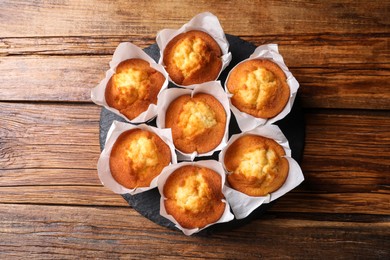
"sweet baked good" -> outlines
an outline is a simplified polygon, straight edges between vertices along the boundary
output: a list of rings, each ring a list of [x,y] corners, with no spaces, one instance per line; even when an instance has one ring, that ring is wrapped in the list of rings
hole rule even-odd
[[[224,164],[226,169],[229,173],[227,176],[227,180],[231,187],[250,196],[264,196],[277,190],[283,185],[287,177],[289,169],[289,165],[285,155],[283,147],[273,140],[262,136],[248,134],[240,137],[236,140],[227,148],[224,159]]]
[[[239,64],[231,71],[226,84],[227,88],[233,95],[230,100],[234,106],[241,111],[256,117],[265,119],[274,117],[282,111],[288,102],[290,94],[290,89],[287,83],[287,77],[281,68],[275,63],[266,59],[255,59],[245,61]]]
[[[208,34],[204,32],[196,30],[192,30],[175,36],[166,46],[163,53],[163,62],[170,77],[176,84],[185,85],[197,84],[217,79],[218,76],[222,67],[222,59],[221,61],[222,52],[220,47],[216,41]]]
[[[205,153],[211,151],[220,144],[225,133],[226,121],[226,113],[223,106],[217,99],[210,95],[205,93],[199,93],[192,96],[192,99],[190,95],[184,95],[180,96],[171,102],[166,112],[165,123],[165,128],[171,128],[172,132],[173,141],[177,149],[185,153],[191,153],[195,151],[199,153]]]
[[[108,105],[118,110],[129,119],[132,120],[148,109],[149,105],[157,103],[157,96],[163,85],[165,78],[162,73],[152,68],[148,62],[141,59],[130,59],[122,62],[117,66],[116,71],[107,84],[105,92],[105,98]]]
[[[189,165],[187,166],[183,166],[173,172],[167,179],[163,188],[163,193],[165,197],[164,203],[167,213],[173,216],[180,225],[185,228],[202,228],[207,225],[215,222],[220,219],[224,212],[226,204],[222,200],[224,197],[222,190],[221,176],[213,170],[203,167]]]
[[[171,162],[171,154],[169,146],[156,134],[142,129],[132,129],[124,132],[118,137],[112,148],[109,160],[109,165],[112,177],[120,184],[125,187],[131,189],[139,187],[148,187],[153,179],[160,174],[163,168]]]

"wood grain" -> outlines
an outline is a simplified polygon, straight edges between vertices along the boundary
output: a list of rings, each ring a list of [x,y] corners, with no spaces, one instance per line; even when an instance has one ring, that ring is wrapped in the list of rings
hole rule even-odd
[[[347,214],[352,213],[386,215],[390,215],[390,194],[388,186],[383,191],[377,192],[365,193],[361,192],[353,193],[341,191],[338,193],[333,193],[329,192],[325,193],[318,192],[305,192],[305,190],[299,189],[286,195],[279,200],[271,210],[272,211],[285,212],[292,211],[296,212],[315,213],[315,212],[328,213]]]
[[[350,0],[308,1],[213,1],[200,0],[134,1],[86,0],[18,1],[2,0],[0,6],[0,148],[0,259],[87,259],[154,259],[261,259],[390,259],[390,101],[390,54],[389,49],[390,1],[354,1]],[[301,166],[306,179],[301,185],[278,200],[264,216],[250,220],[247,225],[227,230],[221,229],[206,235],[185,236],[180,232],[161,227],[142,216],[129,206],[123,198],[104,187],[98,178],[96,164],[100,153],[99,138],[100,107],[91,103],[90,92],[104,76],[113,52],[120,42],[129,41],[143,48],[155,43],[156,34],[160,29],[177,28],[202,11],[209,11],[217,15],[225,33],[238,36],[257,45],[277,43],[287,65],[300,83],[298,98],[304,108],[306,124],[305,148]]]
[[[264,4],[259,1],[236,1],[232,3],[222,1],[210,1],[172,0],[163,2],[155,0],[152,4],[148,1],[126,1],[122,0],[113,2],[108,0],[100,1],[75,0],[46,2],[36,1],[20,1],[16,2],[7,0],[2,2],[2,15],[0,19],[0,24],[12,24],[12,26],[3,26],[1,35],[5,37],[44,36],[122,35],[154,35],[160,30],[166,28],[178,28],[200,12],[209,11],[215,14],[220,19],[220,23],[227,33],[238,35],[268,34],[283,35],[316,33],[320,31],[344,34],[375,33],[388,33],[389,3],[382,1],[375,1],[365,2],[363,9],[361,3],[349,0],[340,2],[335,0],[314,2],[308,1],[271,1]]]
[[[383,14],[388,11],[379,0],[365,4],[364,10],[354,1],[329,1],[317,3],[302,1],[291,2],[287,5],[281,2],[272,2],[260,8],[252,8],[256,3],[236,3],[247,19],[231,20],[232,13],[237,11],[224,2],[217,2],[212,3],[203,3],[221,19],[221,24],[229,28],[226,33],[234,34],[257,45],[269,43],[277,43],[286,62],[301,85],[300,92],[304,107],[376,109],[390,109],[390,90],[387,83],[390,76],[388,22]],[[179,27],[195,14],[201,12],[196,7],[176,13],[169,10],[166,6],[178,4],[174,0],[164,4],[158,3],[151,6],[144,2],[137,2],[143,8],[127,10],[124,6],[131,4],[105,2],[97,5],[92,1],[70,1],[66,3],[57,3],[23,2],[16,4],[6,1],[2,7],[10,13],[2,19],[15,20],[12,27],[15,32],[8,32],[6,27],[0,39],[0,56],[12,56],[0,58],[0,68],[3,72],[0,78],[0,89],[3,93],[0,99],[17,101],[26,100],[85,102],[90,102],[90,91],[103,77],[114,49],[120,42],[130,41],[142,47],[146,47],[155,42],[156,33],[161,29],[171,27]],[[159,15],[163,15],[167,24],[158,24]],[[56,19],[55,28],[50,24],[41,22]],[[305,20],[316,17],[309,25]],[[15,6],[24,12],[15,12]],[[179,2],[193,6],[192,2]],[[28,15],[34,17],[26,22]],[[17,34],[28,29],[28,33]],[[102,23],[108,19],[112,23]],[[39,12],[39,16],[33,15]]]
[[[26,101],[53,101],[76,102],[90,102],[90,91],[104,78],[111,56],[101,56],[96,56],[13,56],[0,58],[0,69],[2,73],[0,77],[0,89],[2,93],[0,100]],[[301,68],[292,66],[290,70],[300,83],[300,90],[302,103],[305,107],[328,108],[390,109],[390,89],[387,83],[390,77],[390,69],[377,70],[344,68]]]
[[[388,49],[389,42],[387,33],[379,34],[331,34],[319,32],[311,35],[278,35],[266,34],[246,36],[239,34],[234,35],[252,43],[256,46],[273,43],[278,45],[280,53],[282,54],[287,65],[291,67],[310,67],[349,68],[357,68],[364,67],[365,69],[390,68],[389,63],[390,53]],[[97,55],[101,56],[108,55],[112,55],[119,43],[124,42],[131,42],[139,47],[144,48],[156,43],[156,35],[145,36],[143,35],[132,35],[122,36],[108,35],[92,36],[46,37],[0,37],[0,56],[18,56],[45,55],[68,56]]]
[[[299,212],[315,214],[321,213],[334,214],[362,214],[381,215],[388,216],[390,213],[390,206],[389,191],[367,193],[361,192],[356,193],[346,192],[333,193],[309,192],[303,189],[299,188],[280,198],[269,211],[272,212]],[[4,196],[0,196],[0,203],[15,204],[35,204],[40,205],[49,204],[53,205],[84,206],[128,206],[127,202],[119,195],[115,194],[106,188],[98,186],[76,186],[77,184],[65,186],[42,183],[34,186],[0,187],[0,191]]]
[[[78,257],[105,258],[117,258],[145,259],[155,258],[156,254],[160,258],[175,259],[190,258],[213,259],[252,259],[267,258],[275,256],[275,251],[278,258],[306,258],[309,251],[311,256],[318,258],[327,258],[337,256],[342,259],[353,258],[358,255],[362,255],[367,259],[384,259],[389,256],[388,247],[390,242],[386,239],[389,235],[389,220],[357,221],[353,223],[343,220],[309,220],[292,216],[285,218],[283,216],[266,214],[263,218],[231,231],[221,231],[205,236],[198,236],[186,237],[179,232],[160,227],[127,208],[38,206],[34,205],[8,205],[0,204],[0,232],[3,241],[0,245],[1,256],[5,258],[10,257],[20,257],[27,254],[41,259],[54,257],[65,259]],[[283,240],[283,247],[274,242]]]
[[[306,133],[304,155],[302,166],[307,182],[304,183],[305,189],[316,191],[335,191],[340,190],[340,185],[346,190],[360,192],[362,187],[366,187],[368,191],[379,191],[385,189],[389,190],[390,176],[385,172],[390,172],[390,114],[386,111],[373,113],[361,111],[345,111],[341,112],[331,111],[316,111],[306,112]]]
[[[78,186],[76,182],[71,185],[61,186],[63,185],[54,185],[50,183],[42,182],[33,186],[26,186],[26,185],[6,187],[0,187],[1,194],[7,195],[0,198],[0,203],[25,204],[37,204],[66,205],[95,206],[128,206],[128,203],[119,195],[114,193],[101,185],[92,186],[82,185]],[[94,173],[96,178],[98,179],[96,172],[90,172]]]
[[[93,105],[65,105],[43,104],[25,104],[3,103],[0,105],[1,109],[2,126],[0,129],[2,138],[0,145],[0,159],[1,169],[18,169],[22,168],[26,169],[41,168],[90,169],[95,168],[100,150],[98,132],[99,134],[99,114],[100,108]]]
[[[0,103],[0,117],[3,118],[2,139],[0,146],[0,162],[2,166],[0,172],[0,192],[5,195],[0,198],[1,203],[26,203],[70,205],[124,205],[124,200],[107,189],[102,187],[97,178],[96,165],[100,152],[98,143],[100,108],[94,105],[83,104],[55,105],[48,103],[37,104],[9,103]],[[335,113],[325,111],[306,112],[306,141],[302,166],[306,180],[295,192],[281,199],[276,210],[285,212],[292,211],[304,212],[389,214],[389,177],[382,173],[390,171],[390,138],[388,113],[380,112],[367,112],[362,115],[349,111]],[[378,149],[384,152],[381,156],[375,155]]]
[[[51,101],[90,102],[91,90],[105,77],[105,71],[109,68],[108,64],[111,58],[107,56],[103,57],[95,56],[75,56],[43,57],[30,56],[28,57],[13,57],[0,59],[0,69],[2,72],[0,89],[5,93],[1,95],[1,100],[24,101]]]

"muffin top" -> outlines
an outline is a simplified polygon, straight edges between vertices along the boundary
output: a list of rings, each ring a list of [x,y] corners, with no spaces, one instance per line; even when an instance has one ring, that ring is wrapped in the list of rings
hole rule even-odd
[[[179,85],[186,85],[197,84],[213,80],[217,78],[222,67],[222,59],[221,61],[222,52],[217,42],[208,34],[204,32],[196,30],[192,30],[175,36],[167,45],[164,50],[163,57],[163,62],[172,81]]]
[[[166,112],[165,123],[165,127],[172,129],[172,133],[173,141],[177,149],[185,153],[191,153],[195,151],[199,153],[205,153],[211,151],[220,144],[224,135],[226,126],[226,113],[223,106],[217,99],[210,95],[205,93],[198,93],[192,97],[189,95],[182,95],[171,102]]]
[[[117,182],[127,188],[133,189],[139,187],[148,187],[150,183],[162,170],[166,166],[171,162],[170,148],[159,136],[149,131],[138,129],[134,129],[123,132],[116,141],[111,151],[109,163],[112,176]]]
[[[236,140],[227,148],[224,159],[224,164],[226,169],[229,173],[227,177],[228,182],[233,188],[250,196],[264,196],[275,191],[281,187],[287,178],[289,167],[288,160],[284,158],[285,154],[283,147],[273,140],[262,136],[248,134],[240,137]]]
[[[251,60],[245,61],[237,65],[231,72],[227,81],[226,85],[230,93],[232,93],[231,101],[234,106],[241,111],[249,114],[255,117],[262,118],[272,118],[281,112],[287,103],[290,95],[290,89],[287,83],[287,77],[277,64],[269,60],[260,59]]]
[[[189,165],[183,166],[173,172],[166,181],[163,190],[165,198],[164,203],[168,214],[172,215],[180,224],[183,228],[200,228],[217,221],[220,219],[225,209],[225,203],[221,200],[225,198],[222,192],[222,179],[220,175],[214,171],[208,168]]]
[[[140,59],[130,59],[122,62],[117,66],[115,73],[111,78],[107,84],[105,95],[106,101],[109,106],[117,109],[130,120],[133,119],[143,112],[147,110],[150,104],[157,104],[157,96],[163,85],[165,78],[162,73],[152,68],[147,61]]]
[[[208,104],[202,101],[198,100],[190,100],[184,104],[182,108],[182,111],[179,116],[178,121],[178,125],[183,131],[183,135],[187,138],[192,139],[213,127],[217,124],[215,112],[212,109]]]

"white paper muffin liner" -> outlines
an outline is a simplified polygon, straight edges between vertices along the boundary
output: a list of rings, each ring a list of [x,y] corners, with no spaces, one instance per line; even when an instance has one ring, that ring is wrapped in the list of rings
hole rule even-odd
[[[249,196],[230,187],[227,181],[224,189],[224,193],[231,207],[236,219],[242,219],[246,217],[254,210],[264,203],[268,203],[277,199],[298,186],[304,179],[302,171],[299,165],[291,156],[291,152],[288,141],[278,126],[274,125],[263,125],[265,126],[260,126],[250,131],[234,135],[230,139],[226,146],[219,155],[219,162],[224,165],[224,158],[226,151],[231,144],[240,137],[244,135],[251,134],[263,136],[274,140],[283,147],[286,153],[285,157],[289,163],[289,172],[285,183],[277,190],[266,196],[258,196],[260,197]]]
[[[215,80],[219,78],[220,73],[228,66],[232,58],[232,56],[229,50],[229,43],[227,40],[224,32],[217,17],[209,12],[205,12],[197,15],[191,19],[188,23],[184,24],[181,28],[177,30],[173,29],[164,29],[158,32],[156,39],[157,44],[160,50],[160,55],[159,64],[164,66],[163,61],[163,55],[165,48],[172,38],[180,34],[193,30],[199,30],[208,33],[217,42],[221,49],[222,53],[222,67],[218,76]],[[180,87],[193,89],[194,85],[190,85],[184,86],[176,83],[170,79],[172,83]]]
[[[224,213],[219,220],[206,226],[202,228],[198,228],[192,229],[183,228],[175,219],[172,215],[169,215],[166,211],[164,202],[166,198],[164,197],[163,190],[166,181],[171,174],[176,170],[184,166],[190,165],[195,166],[201,167],[208,168],[216,172],[221,176],[222,180],[222,184],[221,189],[226,199],[225,189],[223,189],[226,179],[225,171],[220,163],[214,160],[203,160],[205,161],[191,162],[183,162],[165,167],[158,179],[158,189],[161,195],[160,202],[160,215],[168,219],[174,223],[177,228],[181,230],[184,234],[189,236],[202,230],[214,224],[228,222],[234,219],[234,215],[230,211],[230,207],[226,200],[221,200],[226,204]]]
[[[120,116],[130,123],[143,123],[148,121],[156,117],[157,113],[157,104],[150,104],[147,110],[142,113],[132,120],[129,119],[118,110],[108,105],[105,98],[105,92],[107,84],[111,77],[115,74],[116,68],[121,62],[130,59],[136,58],[144,60],[148,62],[152,68],[162,73],[165,78],[165,80],[161,89],[160,92],[168,87],[169,79],[168,74],[162,65],[158,64],[139,47],[129,42],[125,42],[119,44],[114,53],[112,59],[109,64],[110,65],[110,69],[106,71],[106,75],[104,79],[91,91],[91,99],[94,103],[98,105],[103,106],[110,111]]]
[[[212,155],[215,151],[219,151],[223,149],[227,142],[229,137],[229,133],[228,133],[231,114],[229,105],[229,101],[226,93],[223,89],[219,81],[212,81],[204,83],[193,85],[194,89],[190,89],[172,88],[162,91],[159,95],[157,106],[158,113],[156,121],[157,127],[161,128],[165,128],[165,116],[167,109],[172,101],[179,97],[183,95],[190,95],[192,96],[198,93],[203,93],[210,94],[220,102],[224,108],[226,115],[226,119],[225,132],[220,144],[215,148],[209,152],[200,154],[199,155],[196,151],[190,154],[182,152],[176,148],[178,155],[178,160],[182,161],[185,160],[189,160],[193,161],[197,157],[208,156]]]
[[[285,74],[287,78],[287,83],[290,88],[290,97],[285,107],[279,114],[272,118],[267,119],[259,118],[253,116],[241,111],[231,104],[231,109],[233,113],[236,118],[238,125],[242,132],[248,131],[253,129],[258,126],[267,124],[271,124],[282,119],[289,114],[293,105],[299,86],[298,82],[289,70],[285,64],[283,58],[279,53],[277,44],[268,44],[266,45],[262,45],[256,48],[252,55],[251,54],[249,58],[242,61],[235,66],[229,73],[225,82],[225,90],[228,94],[229,97],[232,97],[232,93],[230,93],[226,85],[230,76],[232,70],[241,63],[248,60],[259,59],[268,59],[276,63],[282,69]],[[230,104],[232,100],[229,98]]]
[[[122,122],[114,121],[111,126],[108,132],[104,148],[99,158],[97,166],[98,174],[100,180],[103,185],[111,190],[115,193],[120,194],[128,194],[132,195],[146,191],[157,187],[157,181],[158,175],[153,179],[148,187],[139,187],[132,189],[127,188],[118,183],[112,176],[109,165],[109,160],[112,148],[118,137],[124,132],[128,130],[135,129],[140,129],[148,131],[153,133],[157,135],[169,146],[171,153],[171,164],[177,164],[177,157],[175,152],[175,148],[173,144],[172,137],[170,129],[160,129],[150,126],[143,124],[137,126]]]

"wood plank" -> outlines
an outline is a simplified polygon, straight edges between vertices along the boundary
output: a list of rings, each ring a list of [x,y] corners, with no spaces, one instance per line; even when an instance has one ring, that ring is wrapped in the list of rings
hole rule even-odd
[[[131,42],[141,48],[145,48],[156,43],[155,39],[155,35],[151,36],[139,35],[129,35],[123,36],[119,35],[100,35],[98,36],[93,35],[89,36],[73,36],[65,37],[61,36],[53,37],[4,37],[0,38],[0,56],[22,55],[26,56],[31,55],[80,55],[112,55],[119,43],[124,42]]]
[[[318,191],[309,193],[301,189],[289,193],[277,201],[272,208],[271,211],[276,212],[297,212],[314,213],[318,212],[325,213],[350,214],[367,214],[390,215],[390,192],[388,187],[380,192],[364,193],[360,192],[354,193],[346,193],[342,190],[338,193],[322,193]]]
[[[321,67],[338,68],[343,67],[350,68],[379,69],[377,68],[389,69],[389,64],[390,52],[388,51],[389,39],[389,34],[332,34],[319,32],[311,35],[280,35],[266,34],[251,36],[241,36],[243,40],[253,43],[256,46],[273,43],[278,44],[280,53],[282,54],[287,65],[294,67]],[[59,55],[63,56],[80,55],[112,55],[119,43],[124,42],[131,42],[142,48],[145,48],[156,43],[155,39],[155,35],[150,36],[140,35],[116,36],[112,35],[104,36],[94,36],[75,37],[20,37],[0,38],[0,56],[12,56],[21,55],[25,56],[36,55]]]
[[[196,14],[207,10],[218,16],[222,25],[227,33],[245,35],[270,33],[282,35],[295,34],[307,34],[320,32],[349,33],[379,33],[388,32],[389,3],[378,1],[363,2],[350,0],[341,2],[335,0],[318,2],[304,1],[273,1],[259,7],[259,2],[242,1],[233,5],[218,1],[201,1],[202,3],[184,0],[156,1],[152,3],[145,1],[130,2],[122,0],[113,2],[108,0],[103,1],[72,0],[64,2],[60,1],[49,2],[13,1],[2,1],[0,24],[12,24],[12,26],[3,26],[0,34],[5,37],[40,36],[110,35],[114,32],[118,35],[129,35],[140,34],[153,35],[163,28],[178,28]]]
[[[50,180],[48,184],[44,182],[36,184],[33,186],[22,186],[0,187],[0,191],[3,195],[0,199],[0,203],[27,204],[34,204],[69,205],[100,206],[129,206],[127,202],[119,195],[115,194],[111,191],[101,185],[91,186],[79,185],[77,182],[66,186],[50,184]],[[96,178],[98,179],[96,172],[94,172]]]
[[[0,70],[4,73],[0,74],[0,89],[2,93],[0,100],[5,101],[53,101],[90,102],[90,91],[103,79],[111,56],[96,56],[22,56],[0,57]],[[362,64],[359,68],[349,67],[333,68],[322,67],[314,68],[301,68],[291,67],[290,69],[300,83],[301,100],[305,107],[328,108],[390,109],[390,88],[386,87],[390,77],[390,69],[365,69]]]
[[[105,77],[105,71],[110,68],[108,64],[111,59],[109,56],[71,56],[49,57],[29,56],[31,57],[12,57],[0,59],[0,69],[2,72],[0,82],[0,90],[2,91],[1,100],[24,101],[63,101],[90,102],[91,90],[94,87]]]
[[[389,190],[382,193],[376,192],[369,193],[361,192],[353,193],[345,191],[341,191],[337,193],[308,192],[302,189],[297,189],[279,199],[270,210],[270,212],[289,212],[318,213],[355,214],[390,215],[390,207]],[[106,188],[98,186],[77,186],[76,182],[73,186],[50,185],[45,183],[32,186],[0,187],[0,191],[3,196],[0,197],[0,203],[17,204],[37,204],[42,205],[46,204],[57,205],[100,206],[128,206],[127,202],[119,195],[115,194]]]
[[[230,259],[287,258],[305,258],[350,259],[361,255],[366,259],[385,259],[389,257],[389,219],[371,218],[370,222],[358,221],[351,222],[342,218],[338,220],[313,220],[291,216],[285,218],[279,215],[266,214],[261,218],[236,229],[215,232],[203,236],[197,235],[188,237],[177,231],[170,230],[159,226],[140,216],[133,210],[126,208],[44,206],[36,205],[10,205],[0,204],[0,229],[1,237],[0,250],[2,258],[19,257],[39,257],[40,259],[89,257],[94,258],[118,258],[145,259],[154,258],[157,254],[159,258],[180,259],[184,257],[207,259]],[[274,241],[284,241],[282,247]]]
[[[0,186],[9,187],[13,187],[43,185],[52,185],[67,186],[77,184],[81,186],[100,186],[101,184],[96,172],[96,163],[92,169],[85,169],[73,168],[70,166],[67,168],[55,168],[51,167],[47,168],[40,167],[24,168],[18,168],[0,169]]]
[[[328,68],[292,68],[291,70],[301,85],[299,91],[301,101],[303,106],[309,108],[329,108],[364,109],[375,109],[390,110],[390,89],[386,82],[390,77],[390,70],[374,70],[343,68],[334,69]]]

